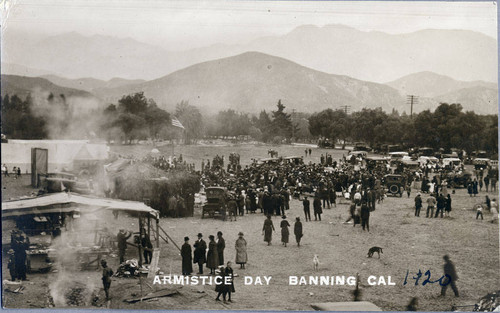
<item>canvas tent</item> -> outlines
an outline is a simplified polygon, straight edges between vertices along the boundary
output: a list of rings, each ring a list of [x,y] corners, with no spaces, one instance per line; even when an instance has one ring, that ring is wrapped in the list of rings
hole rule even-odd
[[[48,173],[65,170],[73,170],[73,165],[81,163],[88,164],[89,162],[93,163],[106,160],[108,157],[108,147],[105,143],[93,142],[86,140],[9,140],[5,143],[1,142],[1,155],[2,163],[6,164],[10,171],[14,167],[20,167],[23,173],[27,172],[31,174],[31,148],[47,149],[48,153]]]
[[[74,211],[76,206],[83,212],[91,213],[100,210],[117,210],[132,213],[138,213],[144,216],[157,219],[159,217],[158,212],[143,203],[135,201],[129,201],[80,195],[76,194],[62,192],[60,193],[55,193],[33,198],[9,201],[2,202],[2,219],[10,218],[24,215],[50,213],[66,213]]]

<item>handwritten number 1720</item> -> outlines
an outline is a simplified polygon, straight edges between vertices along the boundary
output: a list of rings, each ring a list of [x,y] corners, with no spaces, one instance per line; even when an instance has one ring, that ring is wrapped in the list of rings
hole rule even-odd
[[[415,281],[415,285],[416,287],[419,283],[419,282],[423,275],[427,278],[422,282],[422,286],[424,286],[429,283],[433,284],[438,282],[441,286],[445,286],[451,283],[451,278],[450,276],[446,274],[434,281],[431,280],[431,274],[430,270],[427,270],[424,275],[420,269],[419,269],[417,275],[412,277]],[[408,284],[408,280],[409,270],[407,270],[403,285],[407,285]]]

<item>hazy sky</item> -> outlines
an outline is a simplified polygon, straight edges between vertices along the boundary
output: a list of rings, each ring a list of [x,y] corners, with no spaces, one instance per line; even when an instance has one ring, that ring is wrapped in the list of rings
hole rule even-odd
[[[463,29],[475,31],[497,38],[497,10],[495,2],[377,2],[311,1],[307,2],[291,1],[211,1],[105,0],[3,0],[2,31],[21,30],[33,33],[41,32],[48,35],[74,31],[87,35],[101,34],[122,37],[130,37],[140,41],[162,46],[170,50],[179,50],[221,43],[233,44],[246,42],[263,35],[282,35],[303,24],[310,24],[321,26],[328,24],[344,24],[365,31],[381,31],[391,33],[406,33],[428,28],[441,29]]]

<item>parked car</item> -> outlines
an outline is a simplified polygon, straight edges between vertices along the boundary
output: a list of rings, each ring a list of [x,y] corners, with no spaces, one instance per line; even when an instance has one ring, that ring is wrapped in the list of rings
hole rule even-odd
[[[228,193],[227,188],[223,187],[208,187],[205,189],[206,197],[206,202],[204,206],[203,204],[202,211],[202,220],[204,217],[206,213],[212,218],[218,215],[222,216],[225,220],[227,209],[227,203]]]
[[[405,181],[405,177],[401,175],[396,175],[390,174],[384,176],[384,180],[383,181],[385,186],[387,190],[390,195],[402,197],[403,191],[404,193]]]

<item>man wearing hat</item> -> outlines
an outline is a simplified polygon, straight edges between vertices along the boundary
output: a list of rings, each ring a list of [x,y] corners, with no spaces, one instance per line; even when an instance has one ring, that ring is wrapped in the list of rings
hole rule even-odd
[[[131,237],[132,233],[130,232],[125,231],[125,229],[120,229],[118,234],[117,235],[117,244],[119,252],[120,264],[124,262],[125,260],[125,254],[127,247],[127,240]]]
[[[198,233],[198,240],[194,243],[193,247],[195,248],[194,252],[194,256],[193,263],[198,264],[199,268],[199,270],[198,274],[203,274],[203,266],[206,262],[206,253],[207,245],[205,241],[202,238],[203,235],[200,233]]]
[[[191,275],[192,271],[193,271],[192,266],[192,251],[191,247],[189,243],[189,237],[184,237],[184,243],[181,248],[182,266],[182,275]]]
[[[421,194],[422,193],[418,192],[414,200],[415,202],[415,216],[418,217],[419,217],[420,211],[422,207],[422,201]]]

